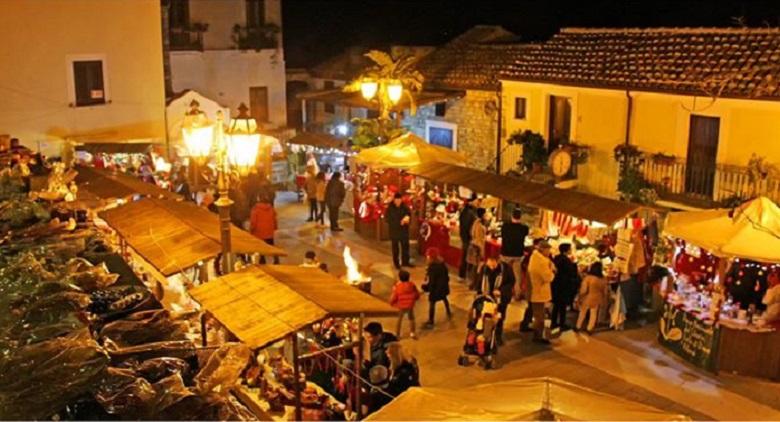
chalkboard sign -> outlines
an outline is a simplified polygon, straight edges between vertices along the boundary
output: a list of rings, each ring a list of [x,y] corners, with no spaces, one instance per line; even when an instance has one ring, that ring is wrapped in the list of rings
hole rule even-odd
[[[719,342],[720,330],[718,326],[706,323],[687,312],[676,308],[669,303],[665,303],[663,315],[659,322],[659,342],[667,347],[686,360],[702,368],[715,372],[717,368],[717,350]]]

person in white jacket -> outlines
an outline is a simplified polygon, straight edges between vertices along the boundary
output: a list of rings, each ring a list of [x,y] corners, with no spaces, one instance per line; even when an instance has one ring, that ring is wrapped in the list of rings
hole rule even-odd
[[[549,344],[549,341],[543,337],[546,304],[552,300],[551,288],[551,284],[555,276],[555,268],[554,264],[550,258],[551,252],[551,247],[549,243],[542,241],[533,252],[529,260],[528,271],[531,287],[530,300],[533,316],[533,326],[534,334],[533,341],[538,343]]]

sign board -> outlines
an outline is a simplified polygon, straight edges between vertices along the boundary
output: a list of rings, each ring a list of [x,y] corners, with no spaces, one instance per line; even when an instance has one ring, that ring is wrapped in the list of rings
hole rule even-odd
[[[631,229],[618,229],[617,243],[615,246],[615,256],[614,267],[622,274],[628,274],[628,265],[633,249],[633,244],[631,240]]]
[[[659,342],[684,359],[698,366],[716,373],[720,329],[717,325],[704,322],[690,313],[675,307],[665,302],[663,315],[659,322]]]

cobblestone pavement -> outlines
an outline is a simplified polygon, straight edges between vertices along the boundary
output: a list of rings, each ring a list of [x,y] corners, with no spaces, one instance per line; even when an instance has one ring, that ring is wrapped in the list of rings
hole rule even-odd
[[[485,383],[529,377],[555,377],[603,392],[639,402],[667,411],[684,414],[696,419],[737,420],[780,420],[780,383],[773,383],[751,378],[722,374],[716,376],[686,363],[657,344],[655,325],[629,327],[624,331],[602,331],[591,337],[568,332],[553,341],[553,347],[545,348],[531,343],[528,336],[517,331],[522,310],[518,304],[510,305],[505,332],[506,344],[499,350],[498,369],[487,371],[477,366],[460,367],[455,363],[465,336],[466,312],[474,295],[451,273],[451,302],[454,314],[452,321],[447,321],[442,309],[437,310],[437,321],[434,330],[418,330],[419,340],[404,338],[403,342],[415,355],[420,365],[422,384],[430,386],[463,387]],[[345,272],[341,254],[344,246],[348,245],[358,261],[369,266],[368,271],[373,280],[372,294],[388,299],[395,272],[391,265],[389,242],[379,242],[360,237],[352,229],[351,217],[344,214],[341,219],[345,231],[332,235],[329,230],[305,222],[307,207],[295,201],[294,195],[282,193],[277,200],[280,227],[275,241],[289,253],[285,263],[299,264],[306,250],[315,250],[333,274],[340,275]],[[421,299],[415,309],[418,327],[427,319],[427,301]],[[421,261],[411,272],[413,279],[419,286],[425,272]],[[383,326],[392,331],[395,325],[395,319],[382,319]],[[408,334],[408,321],[404,321],[404,332]]]

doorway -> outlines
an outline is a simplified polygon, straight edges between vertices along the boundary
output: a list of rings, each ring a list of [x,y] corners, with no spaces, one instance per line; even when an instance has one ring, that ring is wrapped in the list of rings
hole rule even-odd
[[[250,87],[250,115],[259,123],[265,123],[269,121],[268,104],[268,87]]]
[[[687,153],[685,177],[685,191],[689,194],[699,195],[708,198],[712,198],[714,187],[719,135],[719,127],[720,119],[716,117],[711,117],[691,115],[690,120],[690,132]]]
[[[557,96],[550,96],[548,138],[548,148],[549,152],[556,150],[558,146],[568,144],[570,139],[571,117],[571,99],[567,97]]]

